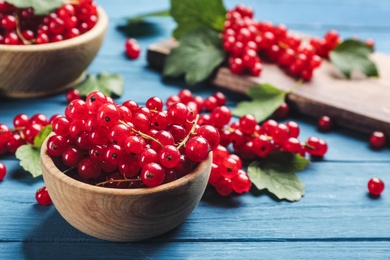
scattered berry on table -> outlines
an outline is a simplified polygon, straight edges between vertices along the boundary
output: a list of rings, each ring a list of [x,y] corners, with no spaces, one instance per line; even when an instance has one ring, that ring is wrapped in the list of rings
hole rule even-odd
[[[127,39],[125,43],[125,49],[127,57],[131,59],[137,59],[139,56],[141,52],[141,48],[136,39],[132,38],[128,39]]]
[[[0,180],[1,182],[4,178],[6,174],[6,166],[2,163],[0,161]]]
[[[36,191],[36,193],[35,197],[38,204],[43,206],[47,206],[52,204],[52,202],[48,192],[45,186],[40,188]]]
[[[317,122],[317,126],[318,130],[325,132],[330,131],[333,127],[333,123],[330,117],[326,116],[323,116],[319,118]]]
[[[368,183],[367,186],[370,193],[371,194],[375,196],[379,196],[383,191],[385,187],[385,185],[383,181],[379,178],[375,177],[373,178],[371,178]]]
[[[386,143],[386,137],[384,133],[380,131],[374,131],[371,135],[369,141],[370,144],[372,148],[376,149],[380,149],[383,148]]]

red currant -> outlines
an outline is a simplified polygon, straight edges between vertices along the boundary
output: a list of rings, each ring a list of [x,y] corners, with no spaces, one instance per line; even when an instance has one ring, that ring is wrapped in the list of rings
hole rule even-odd
[[[35,198],[39,205],[47,206],[51,204],[52,202],[49,194],[45,186],[40,188],[36,191],[36,193]]]
[[[330,131],[333,127],[333,123],[330,117],[326,116],[323,116],[318,119],[317,126],[320,131],[325,131],[323,132]]]
[[[383,191],[385,187],[385,185],[383,181],[379,178],[375,178],[377,177],[370,179],[367,185],[370,193],[371,194],[375,196],[379,196]]]
[[[383,148],[386,143],[386,137],[383,132],[379,131],[375,131],[371,134],[370,139],[370,144],[372,148],[377,149]]]
[[[127,40],[126,39],[125,46],[126,54],[128,58],[132,59],[136,59],[139,57],[141,50],[141,49],[136,39],[132,38]]]
[[[5,176],[7,171],[6,166],[2,163],[0,161],[0,181],[1,181],[3,180]]]

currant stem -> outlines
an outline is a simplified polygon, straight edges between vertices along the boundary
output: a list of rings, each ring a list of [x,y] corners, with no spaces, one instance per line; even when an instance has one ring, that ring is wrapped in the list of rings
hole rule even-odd
[[[302,85],[304,81],[301,77],[300,79],[296,81],[296,82],[291,88],[286,91],[286,94],[288,94],[292,92],[296,89],[301,85]]]
[[[153,137],[141,132],[141,131],[135,129],[129,125],[125,122],[121,120],[118,120],[118,123],[125,125],[125,126],[134,132],[138,134],[142,137],[146,139],[151,140],[157,143],[162,147],[164,147],[164,145],[156,139],[154,138]]]
[[[195,131],[197,123],[199,119],[199,115],[196,115],[196,117],[193,123],[193,125],[191,129],[185,138],[181,141],[177,147],[178,151],[182,146],[184,146],[186,142],[187,142],[191,135],[195,134]]]
[[[19,19],[18,15],[15,15],[16,23],[16,33],[21,40],[22,40],[25,45],[30,45],[34,43],[31,41],[27,41],[29,40],[25,39],[20,29]]]
[[[96,184],[96,186],[102,186],[106,184],[113,183],[123,183],[128,182],[141,181],[141,178],[136,178],[134,179],[127,179],[111,180],[107,180]]]

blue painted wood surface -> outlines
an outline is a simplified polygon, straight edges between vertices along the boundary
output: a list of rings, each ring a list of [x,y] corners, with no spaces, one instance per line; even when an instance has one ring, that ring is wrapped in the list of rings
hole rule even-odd
[[[325,258],[348,259],[390,259],[390,187],[386,188],[381,197],[374,199],[368,196],[366,185],[370,178],[376,176],[382,178],[390,186],[390,148],[375,152],[368,147],[367,136],[340,129],[327,133],[321,133],[316,130],[315,121],[301,116],[293,116],[288,119],[297,121],[301,127],[301,140],[314,135],[326,139],[330,148],[324,160],[314,162],[298,176],[306,183],[306,193],[300,202],[293,203],[276,201],[265,194],[249,194],[221,198],[211,189],[207,189],[199,205],[184,223],[171,232],[151,240],[135,243],[112,243],[89,237],[70,226],[59,214],[53,206],[45,207],[35,204],[35,191],[44,184],[42,178],[34,179],[22,170],[13,156],[2,156],[0,160],[8,167],[8,174],[0,184],[0,259],[73,259],[77,258],[174,259],[261,259],[321,259]],[[290,29],[314,35],[321,36],[329,29],[337,29],[343,37],[357,35],[364,39],[370,37],[376,40],[378,51],[390,54],[390,2],[386,0],[315,0],[281,0],[267,1],[245,0],[245,4],[252,6],[256,11],[256,19],[286,24]],[[124,57],[124,36],[116,30],[116,26],[122,23],[125,17],[168,8],[170,2],[147,0],[140,1],[112,0],[97,0],[110,16],[110,25],[103,47],[88,70],[92,73],[103,71],[121,74],[125,80],[125,93],[117,102],[131,98],[142,104],[151,96],[156,94],[164,99],[177,92],[185,84],[181,81],[162,81],[159,73],[148,68],[145,56],[148,45],[167,38],[176,24],[169,18],[149,18],[153,22],[154,34],[137,38],[143,49],[141,57],[133,62]],[[14,116],[22,112],[31,115],[39,112],[50,116],[57,113],[63,113],[66,104],[64,92],[50,97],[25,100],[0,99],[0,122],[11,125]],[[210,86],[203,85],[194,90],[199,95],[206,96],[216,90]],[[230,99],[229,105],[233,106],[239,99],[231,93],[226,93]],[[227,8],[233,8],[239,1],[225,1]]]

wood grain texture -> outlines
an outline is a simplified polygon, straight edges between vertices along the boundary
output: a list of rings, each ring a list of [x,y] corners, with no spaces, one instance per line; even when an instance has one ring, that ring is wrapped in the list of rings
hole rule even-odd
[[[46,153],[46,140],[42,145],[41,156],[41,162],[43,177],[51,198],[58,211],[72,226],[89,235],[106,240],[123,242],[143,240],[163,234],[181,224],[193,210],[199,202],[206,188],[210,172],[212,153],[207,160],[201,163],[191,172],[175,181],[152,188],[128,189],[114,189],[95,186],[75,180],[58,170],[53,161]]]
[[[89,31],[78,37],[59,42],[39,45],[25,45],[21,46],[15,45],[10,46],[6,45],[0,45],[0,96],[4,96],[21,98],[42,96],[60,92],[80,82],[83,78],[83,73],[95,57],[103,41],[108,23],[108,18],[103,9],[98,8],[98,14],[99,18],[97,24]]]
[[[182,224],[161,236],[135,243],[114,243],[94,238],[81,232],[67,223],[54,206],[45,207],[37,205],[34,196],[37,189],[45,185],[42,178],[33,178],[21,169],[17,160],[12,155],[0,155],[0,161],[4,163],[9,171],[0,186],[0,259],[213,259],[389,259],[390,231],[389,225],[390,213],[389,187],[390,179],[390,148],[374,151],[368,147],[368,135],[341,128],[325,133],[316,131],[316,119],[294,114],[286,119],[298,122],[301,130],[300,139],[304,140],[310,136],[317,136],[326,140],[329,146],[328,152],[323,160],[314,162],[304,171],[297,174],[305,183],[305,195],[300,202],[294,203],[276,201],[265,193],[251,193],[239,196],[219,197],[212,187],[208,187],[199,204]],[[377,0],[374,5],[372,0],[269,0],[223,0],[229,9],[242,2],[254,8],[256,17],[260,20],[266,19],[278,23],[286,23],[289,28],[309,34],[321,36],[329,29],[336,28],[344,38],[356,34],[363,38],[371,37],[376,41],[378,51],[390,54],[390,21],[388,0]],[[124,95],[114,101],[121,103],[130,98],[143,105],[149,97],[156,95],[165,100],[186,86],[184,80],[161,80],[161,74],[149,68],[146,59],[147,47],[170,37],[175,24],[170,18],[149,18],[150,25],[155,29],[152,34],[136,37],[143,50],[139,59],[130,61],[125,57],[123,46],[126,37],[116,30],[116,26],[122,22],[125,17],[169,8],[169,1],[142,0],[132,4],[127,0],[96,0],[107,12],[110,19],[105,40],[97,56],[88,68],[90,74],[104,71],[121,74],[125,80]],[[48,116],[58,113],[63,114],[66,106],[65,91],[52,96],[20,100],[0,97],[0,123],[12,125],[13,117],[19,113],[25,113],[31,116],[36,113],[42,113]],[[218,90],[228,95],[228,106],[233,107],[241,98],[237,94],[205,83],[192,89],[195,94],[206,97]],[[375,199],[368,196],[366,186],[368,179],[375,176],[382,178],[387,185],[381,197]]]
[[[336,69],[329,61],[323,60],[321,67],[315,71],[312,81],[302,83],[287,96],[287,100],[294,110],[306,115],[316,118],[326,115],[330,116],[335,124],[357,131],[365,133],[371,133],[377,130],[383,131],[386,135],[390,136],[390,56],[380,53],[376,53],[371,57],[378,66],[380,78],[356,79],[351,80],[341,77]],[[232,74],[228,68],[224,67],[218,68],[216,74],[211,80],[212,84],[240,93],[245,93],[248,89],[256,84],[269,83],[280,89],[288,91],[296,84],[296,79],[288,75],[275,64],[267,63],[263,63],[263,71],[260,77],[245,76]],[[166,55],[168,55],[171,49],[177,46],[177,42],[170,40],[150,45],[147,57],[150,65],[158,69],[162,69]]]

